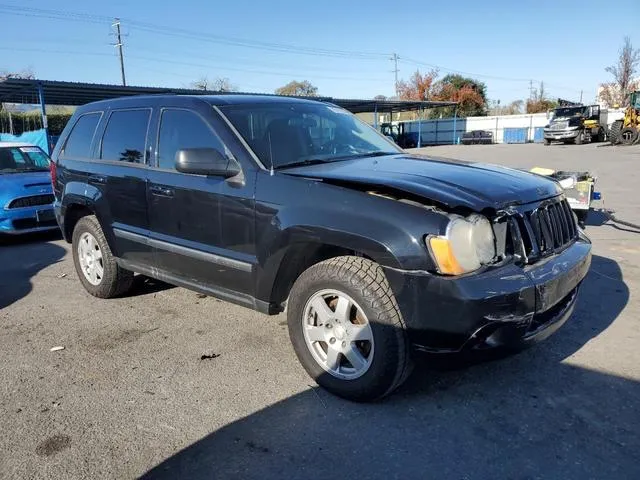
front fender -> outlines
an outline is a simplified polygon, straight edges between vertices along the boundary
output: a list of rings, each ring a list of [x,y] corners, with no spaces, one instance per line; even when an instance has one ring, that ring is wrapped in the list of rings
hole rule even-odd
[[[425,235],[443,233],[449,220],[446,215],[429,209],[345,188],[299,179],[270,177],[270,184],[283,182],[280,188],[271,188],[261,196],[259,183],[256,204],[256,228],[258,268],[256,272],[256,293],[258,298],[265,298],[272,289],[283,261],[290,249],[306,244],[310,248],[326,246],[337,247],[361,254],[386,267],[407,270],[430,270],[435,268],[424,242]]]

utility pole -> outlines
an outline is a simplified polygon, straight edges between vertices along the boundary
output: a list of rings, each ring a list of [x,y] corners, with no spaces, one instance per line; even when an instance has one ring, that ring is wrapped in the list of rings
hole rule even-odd
[[[123,44],[121,38],[121,24],[119,18],[115,18],[112,27],[116,27],[116,33],[117,43],[113,45],[118,48],[119,54],[122,82],[122,86],[126,86],[125,72],[124,65],[123,48]]]
[[[580,95],[580,103],[584,102],[583,101],[583,90],[581,90]]]
[[[399,95],[398,84],[398,71],[399,73],[398,65],[399,55],[398,57],[397,53],[393,53],[391,59],[394,63],[394,69],[393,71],[395,75],[395,91],[396,99]]]
[[[533,80],[530,80],[530,88],[529,86],[530,94],[530,99],[533,100],[533,89],[534,91],[533,84]]]

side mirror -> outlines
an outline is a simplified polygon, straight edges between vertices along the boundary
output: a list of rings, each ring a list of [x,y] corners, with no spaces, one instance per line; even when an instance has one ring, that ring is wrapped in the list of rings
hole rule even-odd
[[[182,173],[217,176],[228,178],[235,176],[241,171],[237,162],[232,158],[228,157],[216,149],[212,148],[190,148],[180,150],[176,153],[175,164],[176,170]]]

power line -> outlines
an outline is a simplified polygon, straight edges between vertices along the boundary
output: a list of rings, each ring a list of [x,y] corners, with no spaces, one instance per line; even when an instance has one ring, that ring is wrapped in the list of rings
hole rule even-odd
[[[136,55],[128,55],[128,58],[155,62],[198,67],[203,68],[217,69],[223,71],[225,70],[268,75],[284,76],[288,77],[295,76],[300,76],[300,73],[290,72],[257,70],[253,69],[247,69],[224,66],[215,66],[211,64],[207,64],[174,60],[170,60]],[[319,75],[313,75],[312,78],[338,80],[371,81],[383,81],[386,80],[382,78],[360,77],[331,76]]]
[[[172,27],[162,26],[151,23],[127,19],[130,25],[144,32],[172,37],[180,37],[188,39],[261,50],[293,54],[376,61],[389,57],[389,53],[340,50],[315,47],[304,47],[296,45],[259,41],[197,32],[191,30]],[[49,9],[35,8],[4,4],[0,4],[0,13],[29,17],[102,24],[108,21],[112,21],[110,17],[98,15]],[[391,58],[394,62],[395,85],[398,86],[398,60],[406,63],[426,66],[440,70],[474,77],[515,82],[532,82],[532,79],[505,77],[464,71],[445,67],[405,57],[400,58],[397,53],[393,53]],[[577,88],[548,84],[547,85],[556,89],[574,92],[580,91]]]
[[[168,36],[179,37],[243,47],[306,55],[366,59],[372,60],[385,58],[389,54],[376,52],[351,51],[313,47],[304,47],[296,45],[260,41],[195,32],[191,30],[158,25],[146,22],[137,21],[132,19],[125,19],[129,25],[134,26],[142,31]],[[47,9],[20,7],[12,5],[0,4],[0,11],[7,14],[23,16],[95,23],[102,23],[107,20],[112,20],[108,17]]]

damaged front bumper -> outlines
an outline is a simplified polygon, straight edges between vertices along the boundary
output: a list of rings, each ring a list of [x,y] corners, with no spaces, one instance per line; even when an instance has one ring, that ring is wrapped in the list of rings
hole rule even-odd
[[[424,272],[402,271],[390,268],[384,269],[395,294],[408,331],[410,340],[416,351],[435,353],[450,353],[473,349],[497,347],[502,346],[520,348],[545,339],[564,324],[574,309],[580,284],[588,272],[591,261],[591,243],[583,236],[561,252],[526,267],[510,264],[459,277],[444,277]]]

